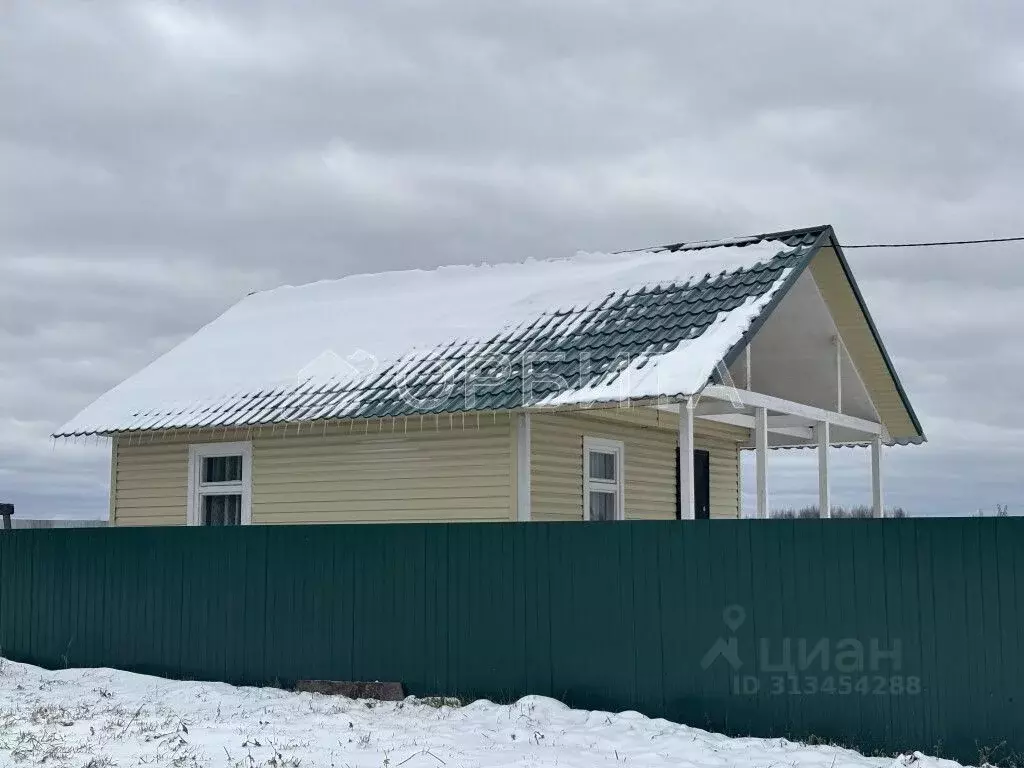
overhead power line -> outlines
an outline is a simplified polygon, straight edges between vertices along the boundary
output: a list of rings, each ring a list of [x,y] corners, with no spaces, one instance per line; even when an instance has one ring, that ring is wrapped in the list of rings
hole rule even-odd
[[[941,241],[890,243],[872,243],[866,244],[842,245],[842,249],[897,248],[928,247],[983,244],[1014,242],[1024,241],[1024,236],[975,239]]]

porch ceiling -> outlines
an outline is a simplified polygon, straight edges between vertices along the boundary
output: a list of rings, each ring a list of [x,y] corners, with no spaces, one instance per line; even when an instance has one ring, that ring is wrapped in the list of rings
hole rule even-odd
[[[751,382],[747,383],[745,355],[741,354],[728,370],[737,386],[783,399],[878,422],[879,416],[870,396],[840,337],[834,321],[810,272],[804,272],[750,343]],[[837,384],[837,354],[842,383],[841,396]]]

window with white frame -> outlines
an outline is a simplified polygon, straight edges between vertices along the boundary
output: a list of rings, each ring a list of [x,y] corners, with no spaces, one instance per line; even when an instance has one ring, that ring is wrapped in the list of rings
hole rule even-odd
[[[189,478],[188,525],[213,526],[242,525],[251,523],[251,442],[194,444],[189,446]]]
[[[607,521],[622,520],[624,516],[623,482],[624,446],[622,442],[598,438],[584,437],[583,454],[584,484],[583,492],[584,519],[592,521]]]

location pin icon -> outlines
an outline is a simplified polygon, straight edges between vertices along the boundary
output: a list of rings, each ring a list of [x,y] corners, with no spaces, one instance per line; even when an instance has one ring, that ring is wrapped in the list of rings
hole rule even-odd
[[[744,623],[746,616],[745,609],[740,605],[729,605],[723,611],[723,621],[730,631],[734,632]]]

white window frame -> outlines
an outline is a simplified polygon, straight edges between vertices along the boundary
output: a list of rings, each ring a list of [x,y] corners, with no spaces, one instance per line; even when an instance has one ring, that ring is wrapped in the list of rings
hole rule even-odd
[[[625,454],[624,443],[620,441],[594,437],[584,436],[583,441],[583,485],[582,492],[584,521],[590,521],[590,490],[603,491],[615,490],[617,502],[615,513],[615,521],[624,520],[624,494]],[[603,453],[613,453],[616,457],[616,481],[612,483],[590,478],[590,455],[592,451]]]
[[[219,442],[189,444],[187,524],[191,526],[201,526],[201,495],[241,495],[241,507],[240,514],[242,526],[251,524],[252,450],[252,442]],[[210,457],[231,456],[240,455],[242,459],[242,478],[240,482],[208,484],[201,483],[203,459]]]

